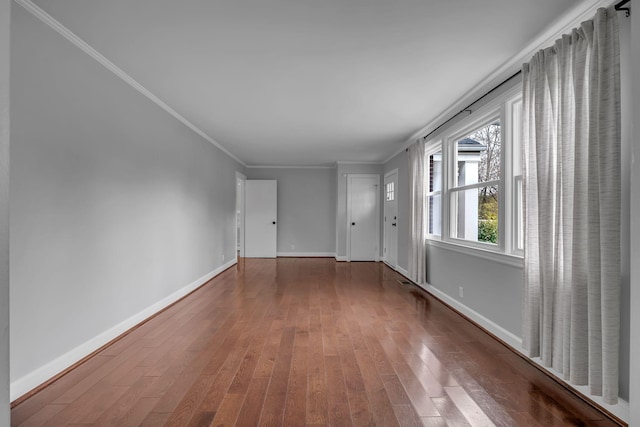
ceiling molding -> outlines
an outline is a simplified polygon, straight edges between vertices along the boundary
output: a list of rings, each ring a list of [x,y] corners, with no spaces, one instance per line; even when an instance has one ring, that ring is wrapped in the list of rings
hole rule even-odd
[[[523,49],[478,83],[474,89],[468,92],[453,103],[429,123],[411,135],[403,144],[405,148],[422,136],[426,135],[456,115],[464,108],[475,101],[487,92],[498,86],[506,79],[521,69],[523,63],[528,62],[534,54],[540,50],[550,46],[564,34],[579,26],[581,22],[592,19],[598,8],[610,6],[614,2],[611,0],[585,0],[568,12],[560,17],[535,38]],[[401,152],[404,148],[395,153],[389,160]]]
[[[317,166],[313,165],[307,166],[285,165],[247,165],[246,168],[249,169],[334,169],[337,167],[334,165],[324,165],[326,166],[319,165]]]
[[[129,85],[175,118],[204,139],[219,149],[234,160],[246,167],[246,164],[215,140],[151,92],[116,65],[100,53],[62,24],[30,0],[13,0],[18,4],[84,52]]]
[[[401,148],[396,151],[390,156],[384,160],[383,164],[387,163],[400,154],[405,151],[407,151],[409,146],[414,142],[415,142],[415,138],[414,140],[409,140],[402,143]]]
[[[337,160],[336,165],[382,165],[386,162],[380,161],[338,161]]]

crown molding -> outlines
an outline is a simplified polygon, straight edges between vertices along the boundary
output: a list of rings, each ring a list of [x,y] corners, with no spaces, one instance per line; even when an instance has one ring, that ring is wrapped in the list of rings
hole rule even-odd
[[[311,165],[307,166],[301,165],[303,166],[289,165],[247,165],[246,168],[249,169],[335,169],[335,165]]]
[[[401,148],[400,148],[396,151],[393,152],[393,154],[384,160],[383,164],[386,164],[401,153],[408,150],[408,148],[414,141],[415,143],[415,139],[411,140],[408,140],[402,143]]]
[[[585,0],[550,24],[547,28],[520,51],[475,85],[475,88],[459,98],[435,118],[410,136],[403,144],[405,148],[422,136],[426,135],[457,114],[464,108],[475,101],[488,91],[498,86],[506,79],[521,69],[523,63],[528,62],[536,52],[550,46],[564,34],[569,32],[583,22],[593,18],[598,8],[610,6],[613,2],[609,0]],[[400,150],[389,159],[389,160],[402,151]]]
[[[340,165],[382,165],[385,163],[382,161],[337,161],[335,166]]]
[[[103,55],[58,21],[30,0],[13,0],[37,18],[102,65],[129,85],[204,139],[209,142],[237,162],[246,167],[246,164],[215,140],[167,104]]]

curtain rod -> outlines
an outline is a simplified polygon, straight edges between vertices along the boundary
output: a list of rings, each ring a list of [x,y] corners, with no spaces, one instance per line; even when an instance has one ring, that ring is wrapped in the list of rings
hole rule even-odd
[[[508,82],[517,76],[521,74],[522,70],[518,70],[518,71],[490,90],[478,98],[473,102],[464,108],[441,124],[424,136],[423,135],[422,140],[426,140],[430,136],[436,132],[445,125],[457,117],[464,112],[468,112],[471,113],[470,107],[490,94],[500,87]],[[626,16],[630,16],[630,7],[623,7],[631,0],[622,0],[615,4],[615,10],[620,11],[625,11]],[[408,148],[404,150],[408,152]]]
[[[457,117],[464,112],[472,113],[470,108],[484,98],[489,95],[502,86],[510,81],[514,78],[521,74],[521,70],[518,71],[484,94],[471,103],[467,106],[441,124],[424,136],[422,137],[423,141],[436,132],[445,125]]]
[[[631,0],[622,0],[617,3],[614,5],[615,10],[620,11],[625,11],[625,14],[628,18],[630,15],[630,7],[622,7],[627,4]]]

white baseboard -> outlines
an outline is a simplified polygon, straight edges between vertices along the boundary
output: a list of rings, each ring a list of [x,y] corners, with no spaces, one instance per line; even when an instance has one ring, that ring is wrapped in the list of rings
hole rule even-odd
[[[388,267],[394,270],[395,271],[397,271],[396,267],[387,262],[384,258],[380,260],[382,261],[381,262],[387,266]]]
[[[399,266],[397,266],[396,269],[397,272],[408,278],[409,278],[409,274],[408,271],[403,268]]]
[[[279,257],[325,257],[334,258],[336,253],[330,252],[277,252],[276,256]]]
[[[348,257],[346,256],[339,256],[335,255],[335,257],[336,261],[341,262],[349,262]],[[368,260],[364,262],[379,262],[383,261],[381,257],[377,256],[376,256],[374,260]],[[356,262],[358,261],[353,261]]]
[[[431,293],[466,316],[509,345],[517,349],[522,349],[522,339],[513,333],[508,331],[494,322],[438,289],[428,284],[420,284],[418,285],[430,293]]]
[[[526,353],[522,345],[522,339],[516,335],[508,331],[494,322],[473,310],[459,301],[436,288],[428,284],[420,284],[419,286],[428,292],[434,295],[503,341],[519,353],[530,360],[564,384],[608,411],[612,414],[624,421],[628,422],[630,414],[629,402],[619,398],[618,405],[610,405],[605,403],[601,397],[591,395],[587,386],[578,386],[571,384],[563,379],[561,374],[550,368],[543,365],[538,358],[529,358]],[[398,271],[408,277],[399,267]]]
[[[546,371],[568,387],[574,390],[585,397],[608,411],[628,424],[630,417],[630,409],[629,402],[620,398],[618,400],[618,404],[612,405],[605,403],[602,397],[593,395],[590,394],[588,386],[580,386],[571,384],[563,379],[562,374],[549,367],[542,365],[540,358],[536,357],[537,358],[528,358],[542,369]],[[516,348],[517,351],[523,354],[527,358],[524,348]]]
[[[160,311],[196,289],[222,272],[237,263],[235,258],[170,295],[105,331],[93,338],[24,376],[10,383],[10,400],[14,401],[25,394],[47,381],[122,334]]]

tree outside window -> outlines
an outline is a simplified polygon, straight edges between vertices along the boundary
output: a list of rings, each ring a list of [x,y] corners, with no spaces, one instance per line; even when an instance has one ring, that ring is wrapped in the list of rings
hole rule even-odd
[[[458,216],[453,228],[453,236],[457,238],[494,244],[498,243],[499,188],[501,175],[501,126],[498,120],[477,130],[458,140],[456,149],[457,159],[456,195],[453,199],[453,212]]]
[[[501,151],[502,147],[500,122],[497,122],[484,127],[469,136],[486,147],[486,148],[481,154],[479,166],[479,178],[480,182],[484,182],[499,181],[501,177]],[[491,185],[481,188],[479,196],[478,235],[478,241],[493,243],[497,243],[498,239],[498,217],[499,211],[498,194],[498,185]]]

